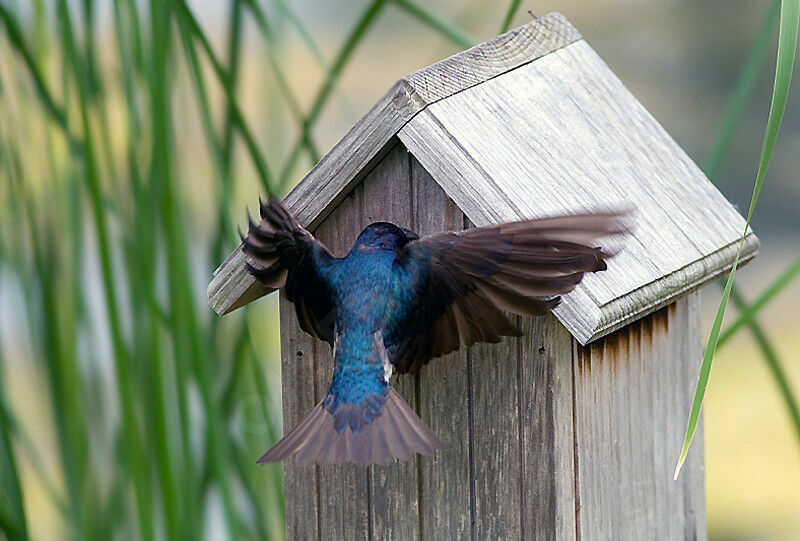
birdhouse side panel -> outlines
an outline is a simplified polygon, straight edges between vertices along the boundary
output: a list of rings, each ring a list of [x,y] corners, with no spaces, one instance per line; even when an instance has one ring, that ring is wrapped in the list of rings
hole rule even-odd
[[[683,439],[702,351],[700,332],[699,298],[696,292],[586,347],[577,346],[574,367],[576,476],[578,529],[585,538],[628,538],[705,539],[704,471],[703,460],[702,426],[698,431],[686,464],[678,481],[673,481],[673,473]]]

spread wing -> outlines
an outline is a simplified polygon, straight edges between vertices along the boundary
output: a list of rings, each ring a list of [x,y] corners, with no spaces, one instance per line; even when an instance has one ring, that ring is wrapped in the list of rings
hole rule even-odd
[[[387,327],[384,339],[391,361],[400,373],[415,373],[432,359],[477,342],[498,342],[502,337],[520,335],[519,330],[508,320],[503,311],[524,315],[542,315],[560,303],[560,296],[573,290],[586,273],[606,270],[605,260],[612,255],[595,244],[602,238],[627,233],[623,214],[609,213],[565,216],[515,222],[454,232],[434,234],[406,244],[397,256],[395,267],[399,283],[412,289],[410,308]]]
[[[336,308],[325,274],[333,259],[322,244],[318,241],[289,213],[278,199],[271,197],[267,203],[261,203],[261,222],[257,225],[250,221],[248,235],[242,235],[243,251],[253,261],[247,263],[248,270],[258,280],[269,287],[277,289],[284,287],[288,299],[294,303],[301,328],[306,332],[333,345]]]

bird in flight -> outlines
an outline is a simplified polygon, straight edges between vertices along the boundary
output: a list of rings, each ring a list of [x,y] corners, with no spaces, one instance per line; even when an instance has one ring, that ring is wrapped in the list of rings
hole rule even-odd
[[[477,342],[498,343],[503,336],[519,336],[521,331],[504,316],[504,311],[528,316],[546,314],[590,272],[603,271],[612,252],[597,245],[602,240],[627,233],[624,212],[565,215],[422,236],[388,222],[372,223],[361,232],[346,257],[336,258],[288,212],[278,199],[261,202],[261,223],[250,222],[247,236],[241,235],[249,272],[267,287],[284,288],[287,298],[294,304],[301,329],[332,346],[335,369],[328,394],[299,425],[259,458],[258,463],[278,461],[294,454],[299,462],[335,463],[346,462],[387,464],[395,458],[410,460],[417,454],[429,454],[445,446],[391,386],[392,373],[415,374],[432,359]]]

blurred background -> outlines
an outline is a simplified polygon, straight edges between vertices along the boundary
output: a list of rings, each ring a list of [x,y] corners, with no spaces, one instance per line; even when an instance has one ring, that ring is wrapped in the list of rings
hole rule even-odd
[[[525,2],[386,0],[319,2],[311,0],[0,0],[0,531],[0,538],[220,537],[281,539],[284,533],[280,466],[257,467],[253,460],[281,435],[279,336],[274,295],[220,320],[206,305],[205,288],[215,267],[237,243],[236,229],[265,193],[285,194],[397,78],[531,19],[526,11],[564,13],[629,88],[740,209],[746,213],[758,163],[774,77],[777,1],[575,0]],[[792,280],[800,271],[800,107],[795,85],[752,226],[762,241],[761,255],[737,275],[738,292],[745,301],[763,300],[756,332],[745,323],[719,346],[705,407],[706,481],[709,535],[713,539],[796,539],[800,534],[800,436],[787,407],[787,394],[800,392],[800,281]],[[707,337],[722,289],[712,284],[703,293]],[[740,314],[731,305],[726,321],[730,326]]]

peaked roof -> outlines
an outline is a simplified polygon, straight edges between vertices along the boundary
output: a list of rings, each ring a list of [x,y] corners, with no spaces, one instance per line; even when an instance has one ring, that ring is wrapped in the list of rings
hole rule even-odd
[[[286,197],[285,202],[303,224],[314,229],[399,139],[475,225],[482,225],[563,212],[635,207],[637,229],[621,254],[611,260],[607,272],[589,276],[556,308],[555,315],[582,345],[619,328],[726,272],[731,267],[745,221],[561,15],[551,14],[400,79]],[[237,248],[217,270],[209,288],[210,303],[218,313],[224,314],[268,292],[244,270],[244,255]],[[756,237],[748,231],[742,259],[751,259],[759,248]]]

